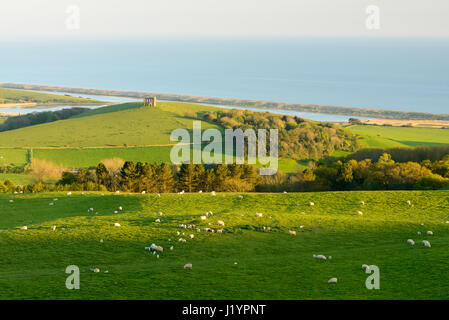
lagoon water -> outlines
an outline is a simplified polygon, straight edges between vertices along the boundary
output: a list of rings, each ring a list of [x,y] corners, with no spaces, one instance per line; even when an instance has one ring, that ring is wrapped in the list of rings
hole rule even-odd
[[[123,90],[148,91],[154,92],[306,103],[441,113],[449,113],[449,39],[383,39],[370,38],[344,38],[238,39],[109,39],[84,40],[75,38],[59,40],[3,41],[0,45],[0,81]]]

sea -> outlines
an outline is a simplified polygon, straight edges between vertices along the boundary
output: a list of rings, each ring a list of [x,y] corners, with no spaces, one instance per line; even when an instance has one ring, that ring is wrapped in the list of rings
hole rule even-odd
[[[68,37],[59,39],[0,40],[0,82],[10,82],[91,88],[157,92],[164,93],[288,102],[437,113],[449,113],[449,38],[384,38],[372,37],[350,38],[237,38],[118,38],[92,39]],[[337,121],[347,119],[346,116],[301,113],[297,115],[321,121]],[[128,99],[119,99],[115,102],[122,102]],[[14,108],[12,112],[21,112]]]

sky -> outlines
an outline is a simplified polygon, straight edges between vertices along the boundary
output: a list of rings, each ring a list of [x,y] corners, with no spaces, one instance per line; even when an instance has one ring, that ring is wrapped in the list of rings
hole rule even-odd
[[[254,0],[88,0],[8,0],[3,2],[0,11],[0,38],[71,37],[115,37],[119,36],[134,37],[146,36],[157,37],[186,37],[288,37],[305,36],[310,37],[363,36],[398,37],[449,37],[449,0],[443,0]]]

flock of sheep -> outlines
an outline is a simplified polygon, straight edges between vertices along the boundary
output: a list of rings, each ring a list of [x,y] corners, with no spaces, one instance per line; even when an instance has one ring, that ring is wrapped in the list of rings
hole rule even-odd
[[[225,222],[219,219],[216,223],[218,228],[213,228],[207,227],[203,228],[203,232],[208,232],[222,234],[225,227]],[[144,250],[150,252],[158,258],[164,252],[164,248],[153,243],[150,247],[145,247]],[[176,231],[176,237],[178,237],[178,242],[185,243],[188,241],[183,237],[185,236],[190,240],[194,239],[195,237],[194,233],[190,233],[186,236],[186,232]],[[192,224],[180,224],[179,228],[184,230],[189,229],[194,229],[197,233],[201,232],[201,229]],[[326,256],[322,254],[313,254],[312,257],[316,259],[325,261],[332,259],[332,256]],[[200,220],[204,222],[213,215],[213,211],[207,211],[200,216]],[[431,243],[427,240],[422,240],[422,245],[427,248],[431,248]],[[335,277],[328,280],[328,284],[336,284],[339,280]],[[288,234],[292,236],[296,236],[298,231],[289,229]],[[193,265],[190,263],[186,263],[183,269],[192,269]],[[263,218],[263,213],[255,212],[255,218]],[[415,245],[415,241],[412,239],[408,239],[407,242],[410,245]],[[59,200],[54,197],[53,202],[48,203],[51,207]],[[432,236],[435,234],[430,230],[426,232],[426,236]],[[118,213],[119,211],[123,211],[123,207],[119,206],[117,210],[113,213]],[[112,225],[116,227],[121,227],[120,223],[116,222]],[[413,207],[412,201],[406,201],[407,205]],[[362,269],[366,270],[369,266],[363,263]],[[93,268],[92,271],[96,273],[101,271],[97,268]],[[22,226],[20,230],[28,230],[28,226]],[[52,231],[56,231],[56,226],[54,225],[50,227]],[[362,216],[364,212],[360,211],[357,211],[357,215]],[[153,213],[158,216],[163,216],[162,212]],[[161,223],[161,219],[157,218],[154,222],[157,223]],[[362,206],[366,205],[363,200],[358,203]],[[315,206],[315,202],[310,202],[309,205],[311,207]],[[95,210],[90,207],[87,211],[91,213]],[[264,230],[271,230],[270,227],[264,227]],[[216,194],[213,190],[210,195],[215,196]],[[243,195],[239,195],[238,199],[243,199]],[[174,246],[170,246],[170,251],[174,250]],[[67,192],[68,197],[73,193]],[[14,203],[14,200],[9,200],[10,203]],[[298,228],[303,229],[303,224]],[[416,234],[421,235],[420,230]],[[99,243],[103,243],[103,239],[101,239]],[[171,238],[167,240],[171,243]],[[177,194],[182,194],[185,192],[181,192]],[[160,197],[160,193],[156,196]],[[212,223],[208,223],[209,227]],[[306,213],[302,212],[300,213],[304,214]]]

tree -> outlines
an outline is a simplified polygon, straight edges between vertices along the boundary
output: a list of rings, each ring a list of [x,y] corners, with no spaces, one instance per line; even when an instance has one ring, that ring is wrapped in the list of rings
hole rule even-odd
[[[172,192],[174,188],[174,184],[175,184],[173,171],[169,164],[165,163],[164,163],[159,166],[157,174],[158,178],[158,188],[159,192],[166,193]]]
[[[191,163],[186,163],[181,165],[179,174],[178,187],[179,189],[187,192],[191,192],[195,191],[197,186],[197,182],[198,182],[195,176],[195,165]]]
[[[101,185],[107,185],[107,179],[109,174],[107,168],[106,170],[106,166],[101,162],[97,165],[96,169],[96,173],[97,183]]]

